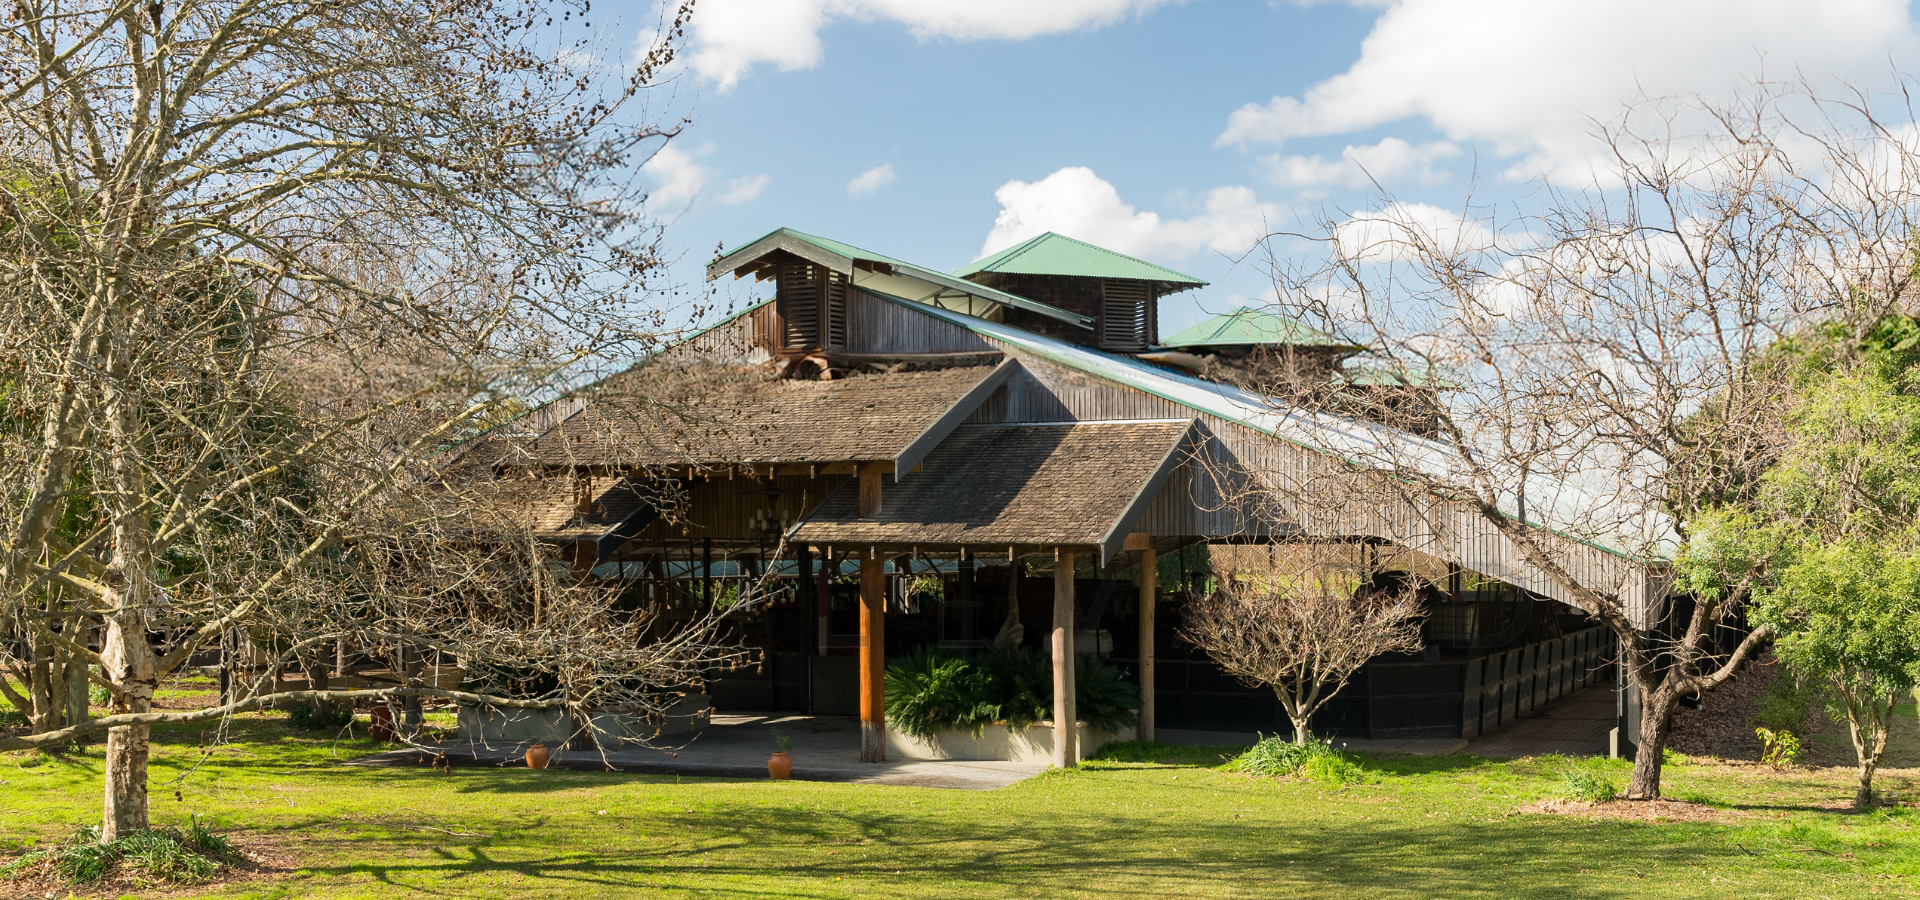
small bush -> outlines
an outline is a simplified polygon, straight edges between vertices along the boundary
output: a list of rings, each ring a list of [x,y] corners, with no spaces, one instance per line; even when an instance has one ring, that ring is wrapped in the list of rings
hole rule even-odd
[[[1354,784],[1363,781],[1362,769],[1347,754],[1330,751],[1326,753],[1312,755],[1302,769],[1301,774],[1313,781],[1330,784]]]
[[[1791,673],[1783,672],[1761,696],[1749,721],[1749,725],[1775,732],[1801,733],[1808,718],[1821,699],[1820,693],[1812,684],[1804,682]]]
[[[1798,738],[1790,730],[1771,730],[1765,727],[1758,727],[1755,732],[1762,748],[1761,762],[1776,769],[1783,769],[1802,763],[1804,759],[1804,751]]]
[[[0,728],[23,726],[29,724],[29,718],[26,713],[0,701]]]
[[[1050,715],[1052,703],[1052,675],[1049,657],[1031,650],[991,651],[971,657],[933,648],[921,648],[885,672],[888,722],[904,734],[928,741],[941,729],[969,730],[977,738],[989,724],[1002,723],[1013,729],[1022,729]],[[1134,723],[1139,691],[1125,669],[1092,656],[1075,659],[1076,710],[1080,719],[1096,729],[1114,732]]]
[[[1329,783],[1355,783],[1361,780],[1361,769],[1349,755],[1334,750],[1328,742],[1293,743],[1277,736],[1263,738],[1234,761],[1233,770],[1260,777],[1302,777]]]
[[[1596,803],[1603,803],[1616,799],[1619,795],[1619,784],[1599,768],[1588,765],[1574,765],[1562,771],[1559,793],[1565,799]]]
[[[353,721],[353,710],[345,705],[335,706],[313,703],[297,703],[289,708],[289,722],[295,728],[313,731],[334,730],[345,727]]]
[[[214,833],[197,819],[191,819],[187,831],[169,828],[136,832],[109,843],[102,843],[98,826],[83,827],[67,845],[32,851],[0,868],[0,876],[13,881],[30,872],[43,871],[68,884],[81,885],[92,883],[117,870],[140,880],[188,883],[206,881],[239,857],[236,848],[225,838]]]
[[[1137,724],[1137,711],[1141,693],[1125,668],[1094,656],[1081,656],[1076,661],[1075,684],[1075,707],[1078,718],[1097,730],[1114,733]]]

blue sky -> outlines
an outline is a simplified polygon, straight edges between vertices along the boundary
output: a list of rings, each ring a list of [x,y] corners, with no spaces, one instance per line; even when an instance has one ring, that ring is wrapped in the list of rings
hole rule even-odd
[[[1456,229],[1469,203],[1524,212],[1542,186],[1590,185],[1602,150],[1589,134],[1593,117],[1611,119],[1638,96],[1729,98],[1756,77],[1801,76],[1821,87],[1842,83],[1883,87],[1920,58],[1910,7],[1905,0],[1553,0],[1275,0],[700,0],[673,84],[673,108],[693,123],[644,169],[654,213],[668,220],[677,280],[693,282],[718,243],[733,246],[784,224],[944,270],[1048,229],[1165,264],[1213,283],[1163,305],[1163,334],[1264,295],[1269,283],[1259,264],[1236,263],[1261,235],[1378,214]],[[638,4],[617,10],[626,43],[645,42],[654,7]],[[721,296],[744,300],[756,289],[729,281]]]

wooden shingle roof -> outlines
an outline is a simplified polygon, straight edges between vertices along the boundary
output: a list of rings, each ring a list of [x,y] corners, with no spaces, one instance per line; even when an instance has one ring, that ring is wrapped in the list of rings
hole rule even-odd
[[[976,366],[883,374],[863,374],[829,381],[777,380],[759,376],[704,382],[678,371],[647,372],[605,385],[581,410],[552,430],[500,459],[502,465],[652,467],[893,461],[908,469],[999,386],[1013,370],[1011,361],[997,366]]]
[[[921,471],[884,491],[880,515],[859,517],[857,485],[851,482],[827,498],[792,534],[790,539],[813,544],[967,546],[993,547],[1046,545],[1101,549],[1103,556],[1117,551],[1126,534],[1171,472],[1196,427],[1192,420],[962,426],[928,456]]]

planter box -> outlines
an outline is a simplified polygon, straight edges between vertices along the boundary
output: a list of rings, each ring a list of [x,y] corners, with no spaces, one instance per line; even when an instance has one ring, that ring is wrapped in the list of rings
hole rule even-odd
[[[1043,721],[1022,730],[1012,730],[1003,725],[988,726],[977,739],[965,730],[942,730],[929,742],[902,734],[889,727],[887,731],[889,759],[930,759],[972,761],[1002,761],[1044,764],[1052,762],[1054,745],[1054,724]],[[1080,758],[1090,756],[1109,743],[1135,740],[1137,730],[1131,726],[1117,732],[1109,732],[1093,729],[1085,723],[1078,723],[1077,736]]]
[[[537,741],[552,744],[567,741],[573,732],[572,718],[561,709],[497,709],[461,704],[457,716],[459,739],[476,743],[497,742],[517,743]],[[596,711],[591,715],[593,735],[597,744],[605,749],[616,749],[660,735],[682,734],[706,727],[712,711],[705,694],[685,695],[658,720],[611,710]]]

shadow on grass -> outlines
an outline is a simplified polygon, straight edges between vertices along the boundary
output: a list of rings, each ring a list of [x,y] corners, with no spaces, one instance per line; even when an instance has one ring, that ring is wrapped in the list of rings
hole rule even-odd
[[[1647,895],[1647,883],[1633,878],[1658,868],[1647,859],[1647,839],[1632,826],[1522,819],[1422,827],[1330,821],[1166,821],[1144,816],[1034,816],[1026,821],[978,823],[889,812],[847,812],[724,806],[697,814],[660,816],[646,823],[664,833],[697,835],[698,846],[667,847],[660,840],[624,842],[621,846],[526,854],[486,841],[432,849],[433,858],[411,862],[311,867],[321,875],[359,874],[418,889],[431,881],[455,887],[462,881],[495,879],[503,873],[587,885],[669,887],[688,879],[727,879],[729,894],[790,894],[783,881],[885,877],[897,896],[913,881],[949,896],[1005,892],[1043,895],[1084,893],[1092,881],[1111,896],[1173,896],[1229,894],[1373,896],[1535,896],[1563,894],[1603,898]],[[1674,845],[1687,844],[1675,865],[1741,863],[1746,851],[1685,840],[1674,833]]]

